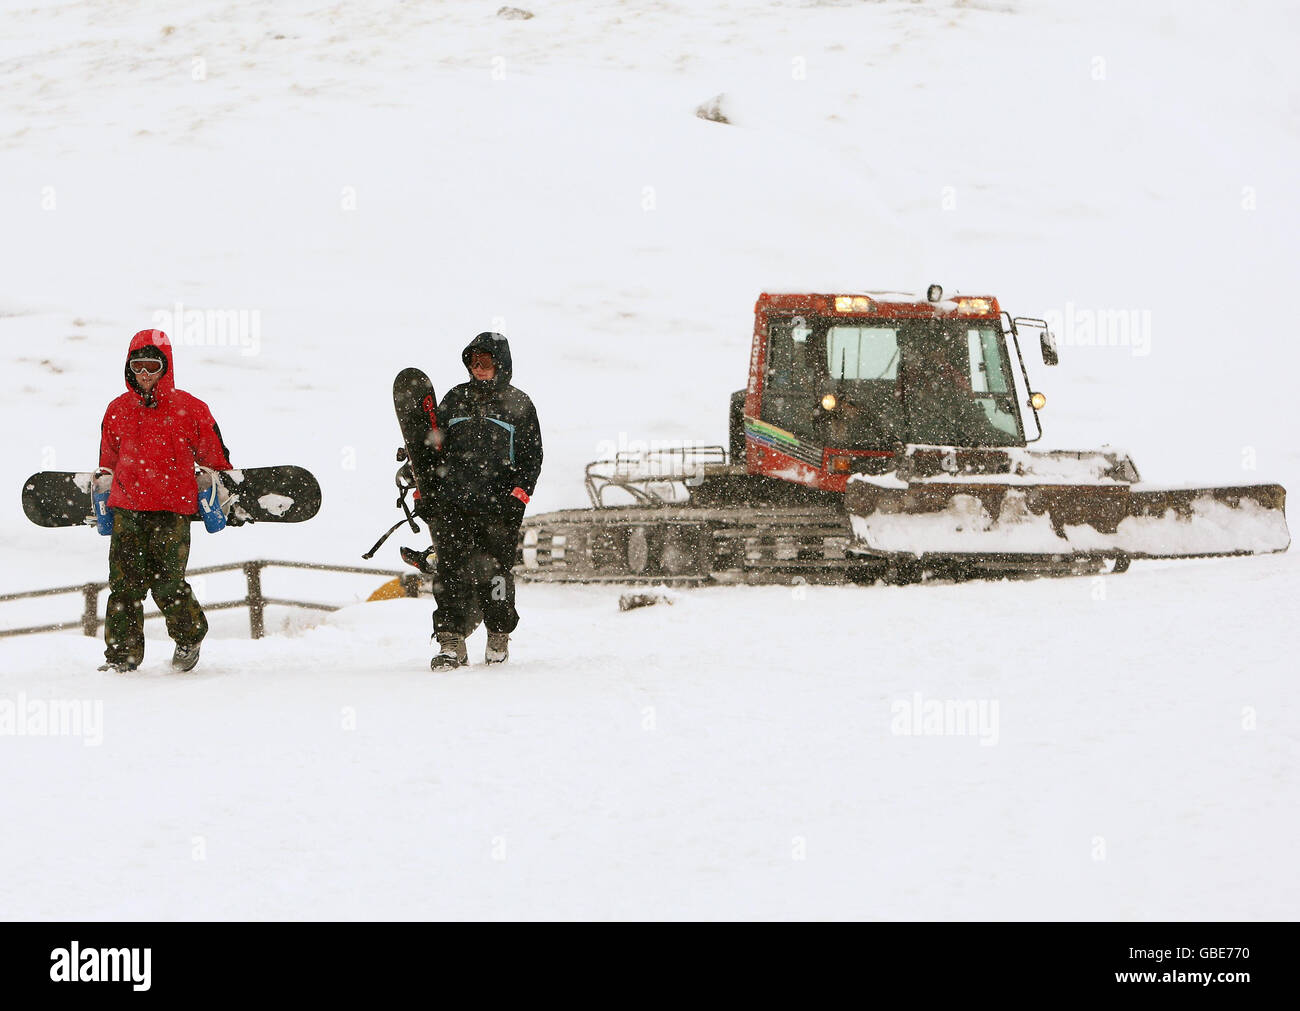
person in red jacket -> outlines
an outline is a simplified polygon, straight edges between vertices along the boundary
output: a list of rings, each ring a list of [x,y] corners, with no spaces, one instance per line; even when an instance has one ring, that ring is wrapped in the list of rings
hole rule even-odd
[[[111,489],[107,504],[114,514],[109,556],[110,578],[105,627],[106,663],[99,670],[128,671],[139,666],[144,655],[143,600],[149,591],[165,618],[168,632],[176,644],[171,666],[184,672],[194,669],[208,624],[185,576],[190,544],[190,519],[198,510],[195,464],[217,470],[233,469],[219,430],[206,403],[175,386],[173,351],[166,333],[152,328],[134,334],[124,368],[127,392],[110,402],[102,423],[100,474],[111,473]]]

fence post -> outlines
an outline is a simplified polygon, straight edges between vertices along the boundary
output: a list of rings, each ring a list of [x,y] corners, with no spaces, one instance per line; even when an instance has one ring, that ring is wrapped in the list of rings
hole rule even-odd
[[[96,638],[98,633],[98,619],[97,604],[99,585],[94,583],[88,583],[83,585],[83,592],[85,603],[82,619],[83,632],[87,637]]]
[[[260,562],[250,562],[244,564],[247,586],[247,600],[249,608],[251,639],[258,639],[263,638],[264,626],[264,603],[261,585],[261,570],[262,566]]]

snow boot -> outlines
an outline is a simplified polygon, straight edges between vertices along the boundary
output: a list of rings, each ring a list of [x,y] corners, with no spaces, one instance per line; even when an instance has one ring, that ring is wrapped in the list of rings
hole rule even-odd
[[[465,638],[461,633],[436,633],[436,638],[440,647],[439,652],[432,658],[430,666],[432,671],[446,671],[453,670],[468,663],[468,657],[465,642]]]
[[[184,645],[178,643],[175,648],[172,660],[172,669],[179,672],[188,672],[193,670],[199,661],[200,649],[200,644]]]
[[[120,674],[126,673],[134,671],[138,668],[137,664],[128,660],[120,661],[115,661],[107,660],[102,665],[98,667],[98,671],[103,672],[110,672]]]
[[[486,665],[504,663],[508,658],[508,650],[509,634],[489,632],[484,661]]]

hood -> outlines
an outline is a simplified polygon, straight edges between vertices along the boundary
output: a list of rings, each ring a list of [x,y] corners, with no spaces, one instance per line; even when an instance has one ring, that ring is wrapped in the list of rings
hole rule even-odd
[[[465,348],[462,353],[462,361],[470,375],[471,383],[478,384],[469,370],[470,355],[474,352],[487,352],[492,356],[497,368],[496,376],[486,384],[496,388],[500,388],[510,384],[512,377],[512,356],[507,338],[502,333],[484,332],[478,334]]]
[[[143,398],[143,392],[135,381],[128,364],[131,356],[143,348],[153,347],[160,353],[165,363],[162,375],[154,389],[154,400],[166,398],[175,388],[172,348],[168,337],[162,330],[148,329],[137,332],[131,340],[124,371],[127,390]]]

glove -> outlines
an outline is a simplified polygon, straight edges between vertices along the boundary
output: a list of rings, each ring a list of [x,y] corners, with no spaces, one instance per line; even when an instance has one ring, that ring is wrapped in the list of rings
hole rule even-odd
[[[509,514],[515,523],[521,523],[523,518],[526,506],[531,497],[520,487],[514,487],[506,501]]]

